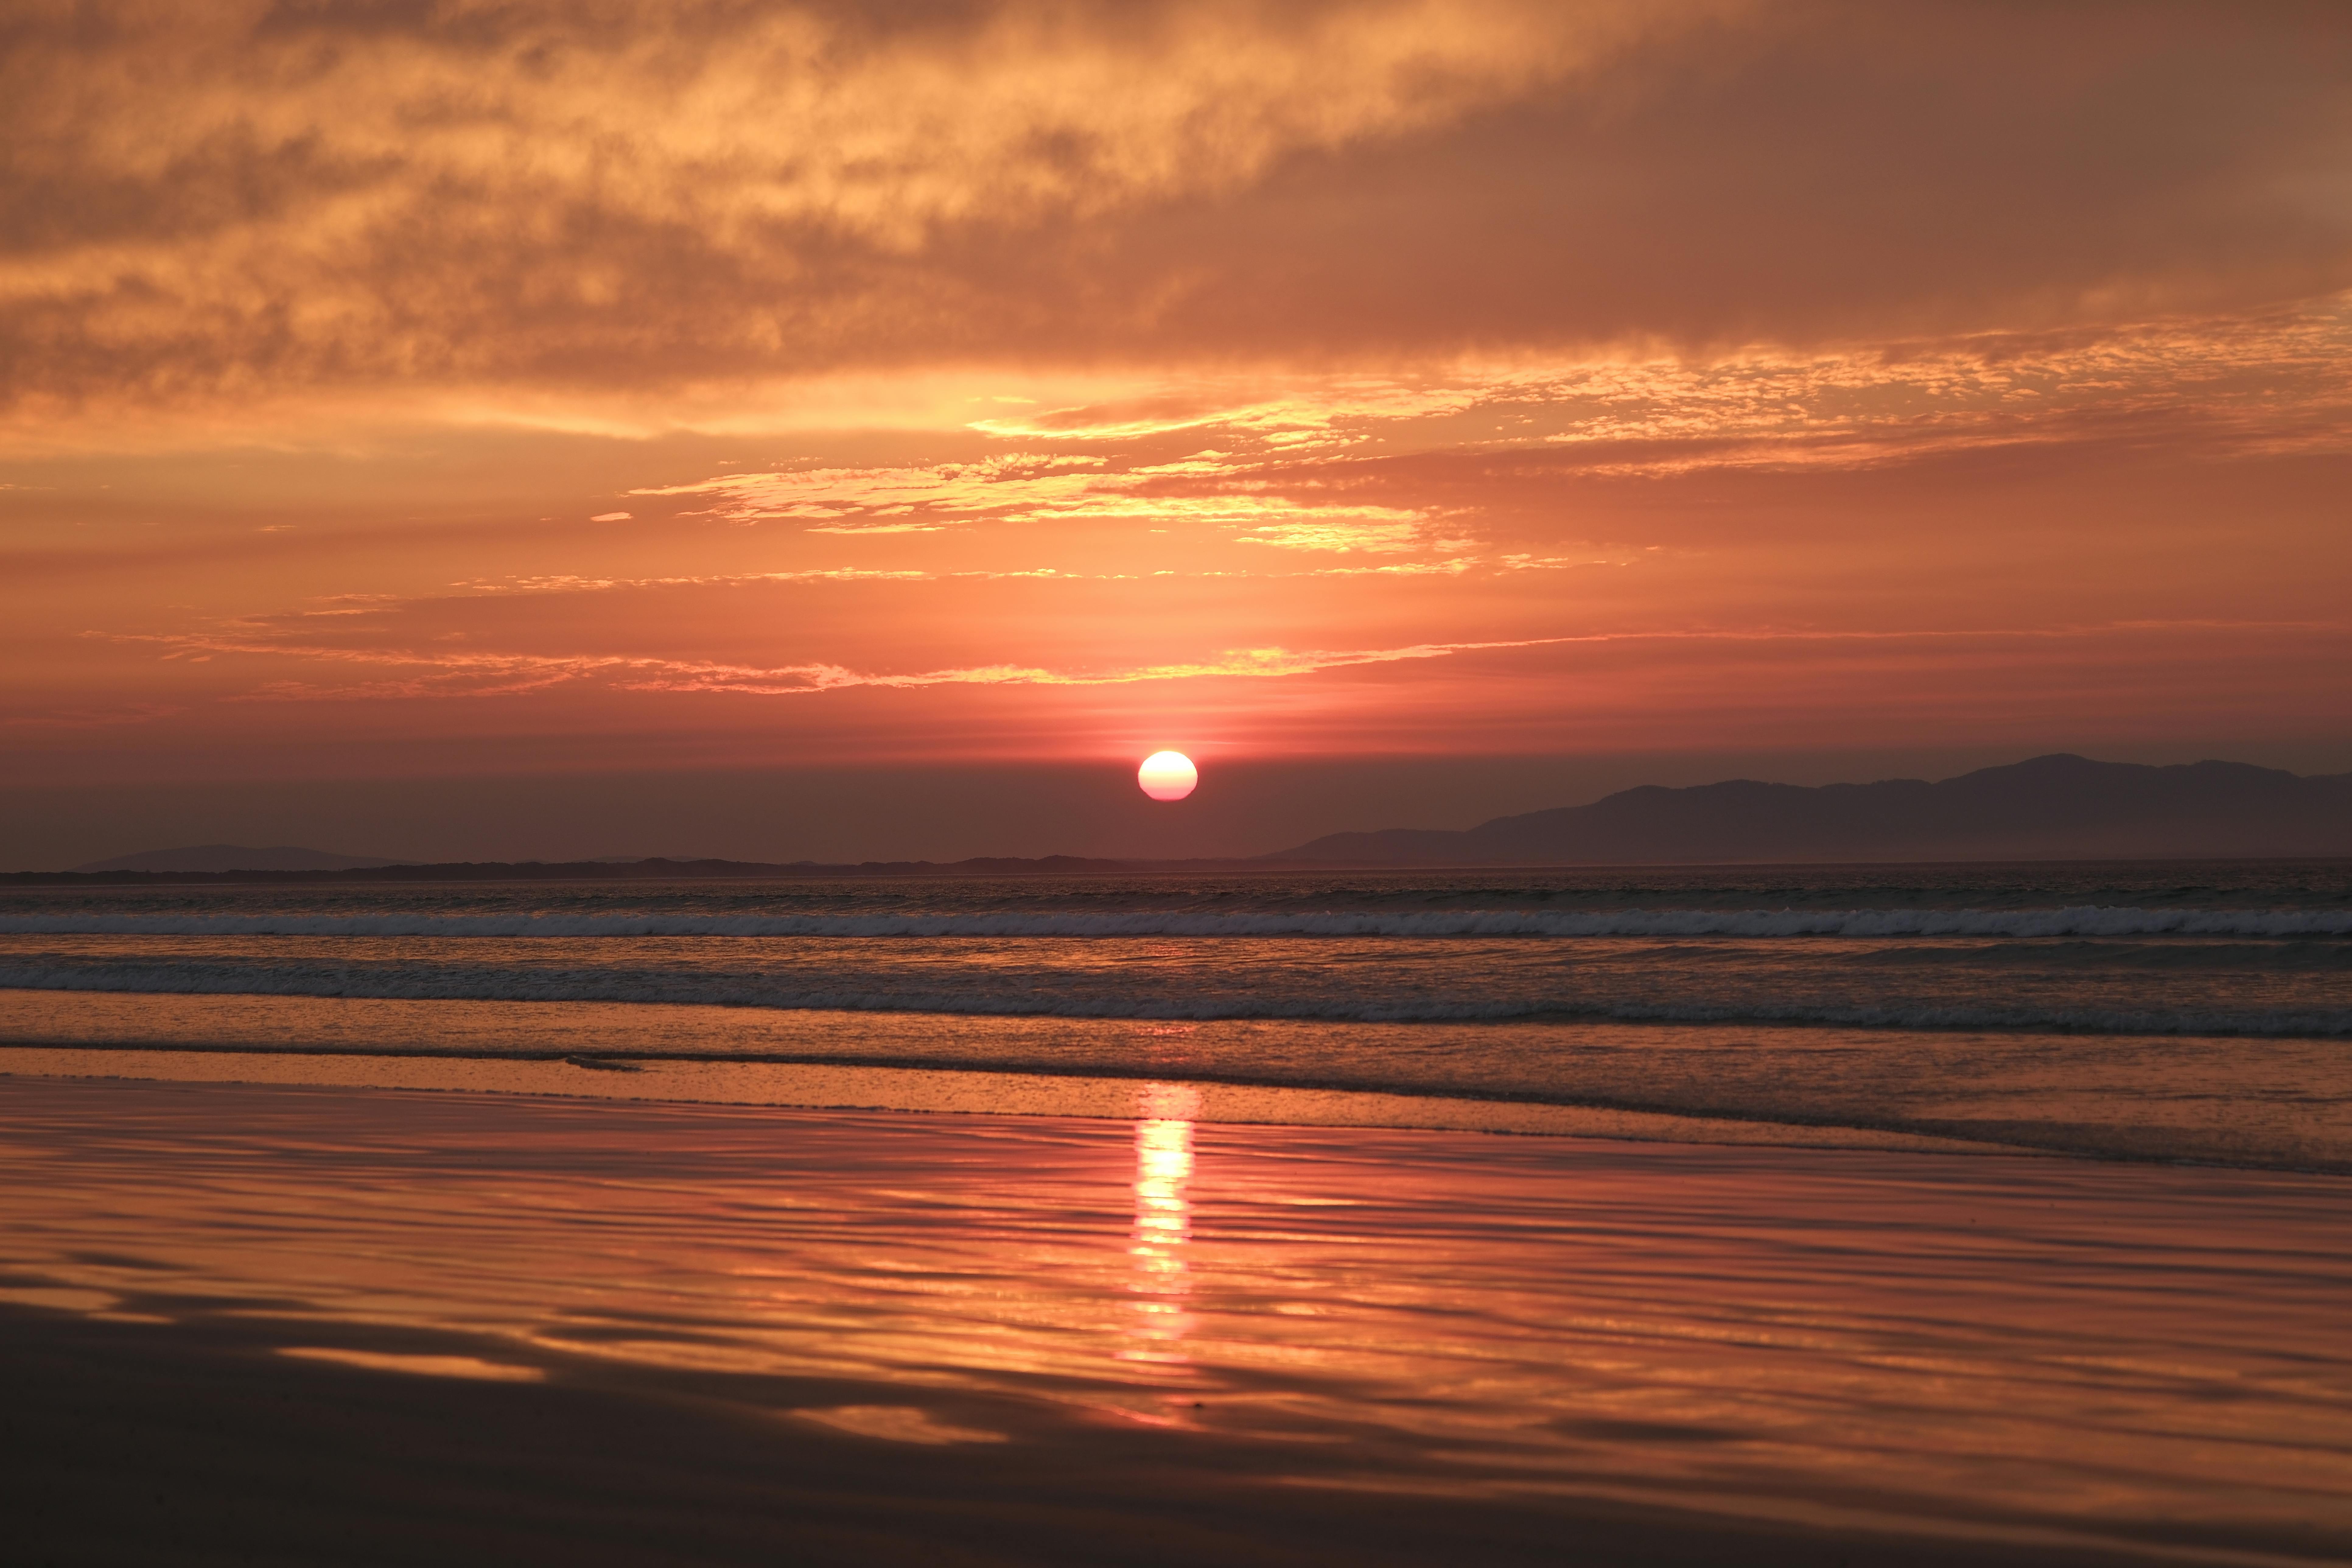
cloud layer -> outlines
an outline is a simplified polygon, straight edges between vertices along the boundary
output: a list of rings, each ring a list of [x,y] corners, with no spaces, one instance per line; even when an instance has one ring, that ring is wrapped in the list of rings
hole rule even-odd
[[[145,405],[204,407],[328,390],[354,396],[595,395],[945,365],[1354,363],[1608,343],[1794,343],[2070,325],[2303,299],[2352,286],[2352,30],[2335,5],[1738,5],[1730,0],[1392,0],[1377,5],[1128,0],[1117,5],[303,4],[27,0],[0,26],[0,394],[29,417]]]

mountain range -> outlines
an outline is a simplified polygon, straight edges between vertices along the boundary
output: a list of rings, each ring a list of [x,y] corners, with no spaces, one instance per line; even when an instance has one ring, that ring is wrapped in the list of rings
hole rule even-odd
[[[1083,874],[1158,869],[1239,870],[1299,864],[1370,868],[1462,866],[2352,857],[2352,774],[2309,776],[2229,762],[2150,767],[2055,753],[1937,782],[1900,780],[1811,787],[1738,780],[1683,788],[1636,786],[1590,804],[1496,818],[1467,830],[1397,829],[1332,834],[1277,853],[1247,859],[1150,861],[1062,856],[835,864],[614,858],[565,862],[417,864],[285,846],[265,848],[215,845],[146,852],[79,866],[69,873],[8,873],[1,881],[41,880],[62,875],[187,878],[348,877],[400,880],[540,879]]]
[[[2241,763],[2210,762],[2168,766],[2105,763],[2062,752],[1938,781],[1904,780],[1810,787],[1738,780],[1684,788],[1641,785],[1587,805],[1500,817],[1463,831],[1408,829],[1332,834],[1267,858],[1368,867],[1565,864],[2177,858],[2352,856],[2352,774],[2307,776]]]

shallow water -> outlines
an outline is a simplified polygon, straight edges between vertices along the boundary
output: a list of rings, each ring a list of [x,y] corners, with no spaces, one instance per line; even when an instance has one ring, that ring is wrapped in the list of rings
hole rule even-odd
[[[282,888],[16,889],[0,895],[0,987],[467,1000],[634,1001],[778,1008],[1171,1019],[1284,1018],[1417,1023],[1556,1017],[2352,1037],[2352,868],[2296,865],[2077,868],[1869,868],[1757,871],[1494,873],[611,884],[313,884]]]
[[[681,1069],[685,1062],[887,1068],[1059,1079],[1129,1078],[1452,1102],[1444,1125],[1526,1126],[1501,1108],[1538,1105],[1685,1120],[1684,1136],[1758,1124],[2121,1157],[2352,1171],[2352,864],[2265,863],[677,882],[14,888],[0,894],[0,1064],[31,1046],[480,1058],[594,1057],[639,1068],[641,1093],[805,1103],[806,1075]]]
[[[1381,1024],[1310,1020],[1168,1022],[640,1005],[15,992],[0,993],[1,1071],[421,1087],[797,1105],[1093,1114],[1100,1094],[1141,1078],[1187,1083],[1204,1091],[1207,1119],[1598,1133],[1686,1141],[1784,1142],[1898,1148],[1937,1139],[2045,1152],[2352,1173],[2352,1046],[2331,1039],[2053,1035],[2034,1032],[1593,1023]],[[955,1074],[971,1080],[961,1091],[936,1081]]]

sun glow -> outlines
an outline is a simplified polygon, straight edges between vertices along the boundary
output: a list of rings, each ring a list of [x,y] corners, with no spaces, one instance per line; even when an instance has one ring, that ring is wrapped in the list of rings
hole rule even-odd
[[[1192,762],[1181,752],[1162,751],[1154,753],[1143,762],[1138,771],[1139,784],[1147,795],[1157,801],[1176,801],[1187,797],[1197,785],[1198,772]]]

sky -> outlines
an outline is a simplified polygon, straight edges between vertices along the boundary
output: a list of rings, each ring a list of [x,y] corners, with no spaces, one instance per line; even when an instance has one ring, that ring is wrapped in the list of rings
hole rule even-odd
[[[0,867],[50,868],[152,847],[226,840],[428,858],[667,854],[820,859],[1008,854],[1257,855],[1341,828],[1462,826],[1643,783],[1932,776],[2047,752],[2352,771],[2352,13],[2338,4],[1358,3],[247,3],[15,0],[0,41]],[[1162,747],[1192,755],[1203,782],[1183,804],[1143,800],[1132,769]]]

